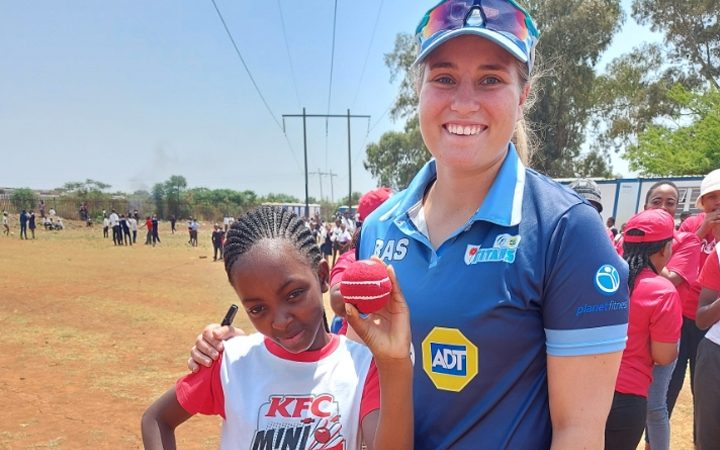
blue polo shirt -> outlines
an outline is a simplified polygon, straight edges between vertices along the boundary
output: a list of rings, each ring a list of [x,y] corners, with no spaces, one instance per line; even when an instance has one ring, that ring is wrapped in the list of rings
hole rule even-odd
[[[422,212],[423,194],[436,177],[435,161],[427,162],[406,190],[390,198],[364,222],[359,251],[361,259],[376,255],[393,266],[409,305],[415,363],[414,386],[415,444],[418,449],[459,448],[549,448],[552,434],[548,404],[546,355],[565,356],[597,354],[623,350],[626,340],[628,313],[627,266],[613,249],[597,211],[574,192],[524,166],[512,145],[480,209],[436,250],[430,243]]]

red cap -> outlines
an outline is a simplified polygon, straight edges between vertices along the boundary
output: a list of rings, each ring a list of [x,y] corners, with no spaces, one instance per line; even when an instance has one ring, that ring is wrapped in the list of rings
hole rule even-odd
[[[364,221],[366,217],[384,202],[393,194],[390,188],[382,187],[370,191],[366,193],[359,199],[358,206],[358,215],[360,221]]]
[[[675,225],[673,217],[668,213],[661,209],[647,209],[633,216],[626,224],[623,238],[626,243],[633,243],[656,242],[672,238],[674,233]],[[634,229],[644,232],[642,236],[632,235],[627,232]]]

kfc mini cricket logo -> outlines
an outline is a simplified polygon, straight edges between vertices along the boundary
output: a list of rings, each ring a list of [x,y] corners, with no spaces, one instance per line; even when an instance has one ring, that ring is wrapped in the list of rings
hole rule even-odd
[[[476,346],[470,342],[458,329],[435,327],[422,342],[422,355],[423,369],[437,389],[458,392],[462,391],[465,387],[478,373],[478,351]]]
[[[271,396],[268,402],[261,406],[259,413],[257,428],[252,441],[251,450],[343,450],[347,447],[343,434],[338,405],[331,393],[320,395],[290,396],[285,395]]]

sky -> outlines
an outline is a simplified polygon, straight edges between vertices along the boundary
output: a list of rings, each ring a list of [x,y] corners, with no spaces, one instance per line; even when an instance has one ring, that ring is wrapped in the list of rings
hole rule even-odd
[[[402,124],[391,120],[388,112],[398,91],[399,80],[391,81],[383,56],[392,51],[397,32],[412,33],[423,13],[438,0],[338,0],[335,15],[335,0],[279,0],[247,1],[215,0],[243,58],[237,55],[211,0],[121,0],[111,1],[28,0],[19,2],[0,0],[0,187],[57,188],[71,181],[98,180],[111,185],[111,191],[149,190],[172,175],[184,175],[189,186],[254,191],[259,194],[284,193],[304,199],[305,187],[302,119],[282,115],[315,114],[370,115],[350,120],[351,155],[349,159],[347,118],[307,118],[308,195],[335,201],[349,192],[348,158],[352,167],[352,191],[366,192],[377,184],[363,166],[365,147],[389,130],[402,129]],[[630,0],[623,0],[627,21],[600,64],[604,64],[644,41],[659,39],[628,16]],[[613,159],[615,172],[632,176],[623,160]]]

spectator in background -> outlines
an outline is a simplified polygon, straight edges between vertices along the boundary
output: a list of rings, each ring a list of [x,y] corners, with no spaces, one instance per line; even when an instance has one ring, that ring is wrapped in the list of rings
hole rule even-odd
[[[36,220],[34,212],[30,210],[28,218],[28,228],[30,229],[32,238],[34,240],[35,238]]]
[[[123,213],[120,217],[120,222],[124,245],[132,245],[132,237],[130,231],[130,226],[127,218]]]
[[[616,236],[618,235],[618,230],[615,225],[616,221],[614,217],[609,217],[606,222],[606,227],[608,231],[608,235],[612,238],[610,239],[614,241]]]
[[[43,220],[46,216],[45,211],[45,204],[44,200],[40,200],[38,207],[40,215],[40,216]]]
[[[7,211],[3,210],[2,222],[3,228],[3,233],[7,236],[9,236],[10,232],[9,227],[9,222],[8,215]]]
[[[601,195],[598,185],[592,180],[584,178],[579,178],[569,184],[569,187],[584,198],[600,213],[603,211]]]
[[[132,244],[136,244],[138,225],[137,219],[132,215],[128,213],[128,224],[130,229],[132,233],[132,238],[131,240]]]
[[[708,257],[697,282],[703,287],[699,299],[696,323],[701,330],[708,330],[698,346],[697,357],[694,380],[696,393],[695,406],[695,426],[697,450],[716,450],[720,444],[720,269],[720,243]]]
[[[104,238],[108,238],[108,233],[110,222],[107,216],[108,215],[103,214],[103,236]]]
[[[193,218],[190,225],[190,242],[191,246],[196,247],[198,244],[198,233],[199,225],[196,219],[194,218]]]
[[[151,216],[147,216],[145,221],[145,225],[147,230],[146,239],[145,245],[150,245],[152,242],[153,228],[153,224]]]
[[[223,244],[225,232],[221,226],[217,222],[214,226],[213,231],[211,235],[211,242],[212,240],[214,254],[213,255],[213,261],[222,260],[223,258]]]
[[[174,214],[170,216],[171,232],[171,234],[174,234],[176,230],[176,225],[177,219],[175,215]]]
[[[113,241],[114,245],[122,245],[122,236],[120,227],[120,223],[119,216],[116,211],[112,208],[109,218],[110,226],[112,229],[113,237]],[[52,216],[52,210],[51,213]]]
[[[628,221],[624,247],[624,257],[630,267],[629,282],[630,289],[628,339],[622,358],[616,383],[614,397],[605,432],[605,450],[635,450],[641,438],[645,427],[648,405],[648,396],[654,364],[667,365],[677,358],[677,343],[680,336],[681,320],[680,299],[672,283],[660,274],[672,255],[672,241],[675,230],[673,217],[662,209],[648,209],[637,214]]]
[[[27,211],[23,209],[19,217],[20,233],[20,239],[27,239],[27,228],[28,216]]]
[[[152,225],[153,227],[152,232],[153,245],[154,247],[156,243],[161,243],[159,236],[159,223],[158,219],[156,215],[152,215]]]
[[[693,411],[695,407],[695,387],[694,382],[696,358],[698,346],[705,334],[705,330],[698,328],[696,321],[701,286],[696,279],[693,283],[689,283],[686,287],[678,286],[678,291],[681,297],[683,306],[683,323],[678,360],[672,376],[668,390],[668,410],[671,415],[678,396],[682,388],[688,366],[690,370],[691,391],[693,395]],[[682,224],[679,231],[684,232],[695,233],[701,242],[699,254],[699,267],[703,267],[709,255],[720,238],[720,168],[709,173],[701,183],[700,195],[696,202],[696,207],[704,211],[699,214],[686,219]]]

